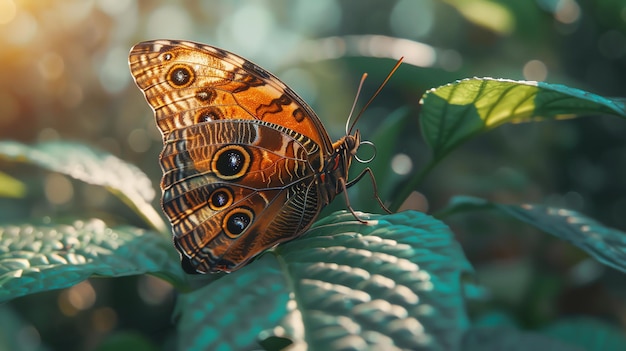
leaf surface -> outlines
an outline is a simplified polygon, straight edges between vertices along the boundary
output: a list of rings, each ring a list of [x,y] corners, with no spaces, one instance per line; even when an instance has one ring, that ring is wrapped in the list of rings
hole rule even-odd
[[[178,262],[178,256],[169,241],[157,233],[128,226],[108,227],[102,220],[93,219],[85,221],[78,220],[71,224],[15,225],[0,225],[0,302],[35,293],[72,286],[92,276],[115,277],[149,273],[163,277],[176,285],[183,285],[184,277]]]
[[[410,349],[414,350],[453,349],[459,345],[464,328],[468,326],[461,285],[461,274],[472,270],[449,229],[443,223],[421,213],[408,211],[388,216],[370,215],[370,225],[359,224],[350,213],[336,213],[320,221],[302,238],[280,246],[246,267],[181,298],[178,306],[181,317],[179,328],[180,350],[201,349],[221,349],[244,350],[258,347],[262,340],[273,340],[268,345],[289,340],[299,347],[318,350]]]
[[[533,204],[513,205],[501,204],[474,197],[464,196],[458,196],[453,198],[445,211],[446,214],[475,210],[494,209],[513,217],[531,226],[569,242],[586,252],[601,263],[626,273],[626,233],[606,226],[576,211],[542,205]]]
[[[491,130],[505,123],[517,123],[549,118],[570,117],[575,115],[610,114],[626,118],[626,108],[622,99],[611,99],[577,89],[562,85],[539,82],[484,78],[473,78],[460,81],[429,90],[421,99],[422,109],[420,120],[423,136],[432,149],[435,161],[439,159],[467,140],[477,135]]]
[[[165,224],[150,202],[154,199],[155,193],[150,180],[139,168],[108,153],[93,149],[83,144],[68,142],[55,141],[42,143],[32,146],[12,141],[0,141],[0,157],[13,161],[29,163],[53,171],[58,172],[87,183],[106,187],[130,206],[150,224],[156,229],[164,233],[168,230]]]

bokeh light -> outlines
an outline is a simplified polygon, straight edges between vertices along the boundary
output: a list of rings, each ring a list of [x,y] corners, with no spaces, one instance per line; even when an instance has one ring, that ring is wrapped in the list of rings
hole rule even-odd
[[[394,172],[400,175],[406,175],[411,172],[413,167],[411,158],[406,154],[401,153],[394,156],[391,161],[391,166]]]
[[[94,310],[91,315],[91,323],[96,331],[101,333],[105,333],[110,331],[115,328],[118,322],[118,317],[116,311],[109,307],[102,307]]]
[[[96,292],[93,287],[88,281],[84,281],[64,291],[60,294],[57,302],[60,310],[67,316],[75,316],[78,312],[86,310],[90,308],[95,304],[96,298]]]
[[[55,205],[61,205],[66,204],[71,201],[74,195],[74,189],[72,184],[69,179],[65,176],[60,174],[52,173],[47,175],[45,181],[45,193],[48,201]]]
[[[433,29],[434,25],[434,21],[436,17],[434,13],[434,1],[430,0],[402,0],[395,3],[390,15],[390,28],[395,35],[402,37],[419,39],[427,36]]]
[[[556,5],[555,18],[558,21],[565,24],[571,24],[579,20],[581,14],[581,10],[579,4],[574,0],[559,0]]]
[[[543,81],[547,79],[548,73],[548,69],[546,65],[542,61],[538,60],[532,60],[523,65],[523,73],[524,79],[534,81]]]
[[[141,299],[146,303],[150,305],[159,305],[165,302],[166,300],[171,298],[174,291],[172,285],[161,279],[148,275],[144,275],[139,278],[137,286],[138,293]]]
[[[15,17],[17,8],[16,4],[11,0],[0,0],[0,25],[6,24],[11,22]]]
[[[172,3],[173,4],[164,4],[159,6],[147,15],[146,33],[147,37],[158,38],[176,39],[189,37],[193,30],[191,23],[193,22],[188,12],[185,8]]]

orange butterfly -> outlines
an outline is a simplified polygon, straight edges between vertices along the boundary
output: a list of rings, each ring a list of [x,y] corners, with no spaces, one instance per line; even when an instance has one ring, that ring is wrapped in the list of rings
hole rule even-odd
[[[299,96],[272,74],[251,62],[219,48],[186,41],[157,40],[139,43],[132,48],[129,57],[130,69],[137,85],[154,111],[158,127],[162,133],[164,146],[159,159],[164,174],[160,184],[162,191],[162,206],[172,225],[175,246],[181,254],[183,268],[189,273],[230,272],[238,269],[264,250],[299,236],[309,228],[323,207],[330,203],[334,197],[368,174],[374,179],[368,168],[351,181],[347,181],[349,166],[361,142],[358,130],[332,143],[322,123],[313,111]],[[382,201],[375,195],[382,207]]]

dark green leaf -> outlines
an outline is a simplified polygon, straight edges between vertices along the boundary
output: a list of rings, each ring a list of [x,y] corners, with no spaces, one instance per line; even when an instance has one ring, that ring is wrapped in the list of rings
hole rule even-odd
[[[548,337],[538,333],[520,331],[516,329],[499,327],[495,328],[487,327],[473,327],[467,331],[463,341],[462,351],[500,351],[504,350],[509,351],[542,350],[561,351],[583,351],[584,349],[573,343],[569,343]]]
[[[260,341],[275,337],[292,340],[294,346],[317,350],[352,350],[401,348],[414,350],[453,349],[458,346],[464,329],[468,324],[461,287],[461,273],[472,270],[452,234],[444,224],[422,213],[408,211],[388,216],[371,215],[369,226],[358,223],[350,213],[334,214],[320,221],[302,238],[280,246],[246,267],[180,299],[180,349],[222,349],[245,350],[257,347]]]
[[[626,336],[622,328],[589,318],[573,318],[559,321],[545,328],[542,333],[556,339],[562,340],[566,342],[574,344],[585,350],[621,351],[624,350],[626,343]]]
[[[99,345],[96,351],[152,351],[163,350],[159,348],[144,336],[136,332],[126,332],[122,331],[109,336]]]
[[[384,118],[384,123],[378,127],[375,133],[370,139],[376,147],[376,157],[369,163],[364,165],[370,167],[373,171],[380,183],[378,186],[381,195],[387,200],[392,194],[393,186],[395,185],[393,177],[398,175],[391,170],[391,161],[396,151],[392,146],[397,145],[397,141],[399,137],[406,129],[410,110],[406,108],[399,108]],[[371,202],[372,195],[362,199],[357,203],[366,203]],[[354,172],[353,176],[358,174]]]
[[[263,330],[275,327],[286,316],[289,299],[289,288],[278,261],[268,253],[255,262],[204,287],[191,293],[180,295],[177,308],[181,315],[178,325],[179,333],[179,350],[247,350],[258,348],[259,335]]]
[[[6,303],[0,305],[0,325],[3,325],[0,329],[0,350],[23,351],[45,351],[50,349],[42,344],[38,331],[32,325],[25,321],[18,311],[15,311],[11,305]]]
[[[87,183],[106,187],[137,211],[141,215],[156,229],[162,232],[166,232],[166,226],[159,215],[150,204],[155,195],[150,179],[138,168],[110,154],[96,150],[82,144],[67,142],[46,142],[31,146],[12,141],[0,141],[0,157],[15,161],[30,163],[46,169],[64,174]]]
[[[149,273],[161,276],[180,286],[184,278],[178,263],[178,256],[172,246],[170,241],[155,233],[128,226],[109,228],[101,220],[94,219],[86,221],[76,221],[71,225],[55,224],[35,226],[31,225],[0,225],[0,302],[39,292],[69,287],[92,276],[113,277]]]
[[[452,199],[445,214],[478,209],[496,209],[543,231],[570,242],[585,251],[601,263],[626,273],[626,233],[605,226],[575,211],[541,205],[507,205],[490,202],[482,199],[473,197],[460,196]]]

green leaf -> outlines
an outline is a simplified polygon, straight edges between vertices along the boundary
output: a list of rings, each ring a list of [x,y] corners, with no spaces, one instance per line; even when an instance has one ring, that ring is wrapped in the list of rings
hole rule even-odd
[[[626,107],[623,99],[610,99],[580,90],[561,85],[537,82],[484,78],[473,78],[459,81],[426,91],[420,102],[422,106],[420,117],[420,124],[423,137],[432,150],[432,158],[419,173],[414,174],[398,194],[397,199],[390,209],[395,212],[400,205],[419,185],[428,174],[447,154],[466,141],[480,134],[491,130],[505,123],[513,123],[586,114],[610,114],[626,118]]]
[[[545,328],[542,333],[556,339],[559,339],[576,345],[585,350],[622,351],[626,342],[626,336],[622,328],[597,320],[589,318],[568,318],[557,322]]]
[[[512,351],[540,350],[563,351],[580,351],[587,350],[572,342],[564,341],[553,339],[539,333],[521,331],[516,329],[503,327],[473,327],[467,331],[463,341],[463,351],[499,351],[503,350]]]
[[[24,320],[22,315],[16,311],[11,304],[0,304],[0,325],[3,325],[0,329],[0,350],[23,351],[45,351],[50,349],[41,343],[37,330],[31,324]]]
[[[10,176],[4,172],[0,172],[0,197],[21,198],[26,194],[26,188],[24,184],[20,181],[15,178]]]
[[[90,184],[104,186],[120,198],[132,208],[157,230],[163,233],[167,232],[167,227],[150,203],[155,195],[150,179],[138,168],[108,153],[96,150],[82,144],[56,141],[42,143],[32,146],[12,141],[0,141],[0,157],[11,160],[33,164],[49,170],[61,173]]]
[[[601,263],[626,273],[626,233],[605,226],[598,222],[575,211],[565,209],[533,204],[515,205],[508,205],[491,202],[479,198],[463,196],[459,196],[452,199],[442,216],[458,212],[483,209],[496,209],[538,229],[570,242],[586,252]]]
[[[148,273],[160,276],[179,286],[183,285],[184,277],[178,262],[178,256],[169,241],[156,233],[128,226],[109,228],[102,220],[93,219],[86,221],[76,221],[70,225],[60,224],[52,224],[36,226],[28,224],[22,225],[0,225],[0,303],[5,301],[29,294],[72,286],[92,276],[110,277],[134,275]]]
[[[164,349],[158,347],[150,340],[138,332],[132,331],[118,331],[109,336],[97,347],[96,351],[125,351],[123,350],[131,351],[156,351]]]
[[[304,237],[280,246],[249,265],[192,293],[181,296],[178,307],[181,319],[179,325],[179,350],[201,349],[242,350],[258,348],[261,341],[265,345],[283,345],[289,340],[304,349],[319,350],[409,349],[414,350],[455,349],[468,323],[461,286],[461,274],[472,270],[448,227],[429,216],[418,212],[409,211],[386,216],[370,215],[370,225],[360,224],[350,213],[336,213],[319,221]]]
[[[610,99],[580,90],[560,85],[537,82],[484,78],[473,78],[460,81],[427,91],[421,100],[422,108],[420,119],[423,136],[432,149],[434,159],[438,160],[462,143],[475,136],[493,129],[505,123],[524,122],[545,118],[553,118],[565,115],[600,114],[611,114],[626,118],[626,109],[622,100]]]

